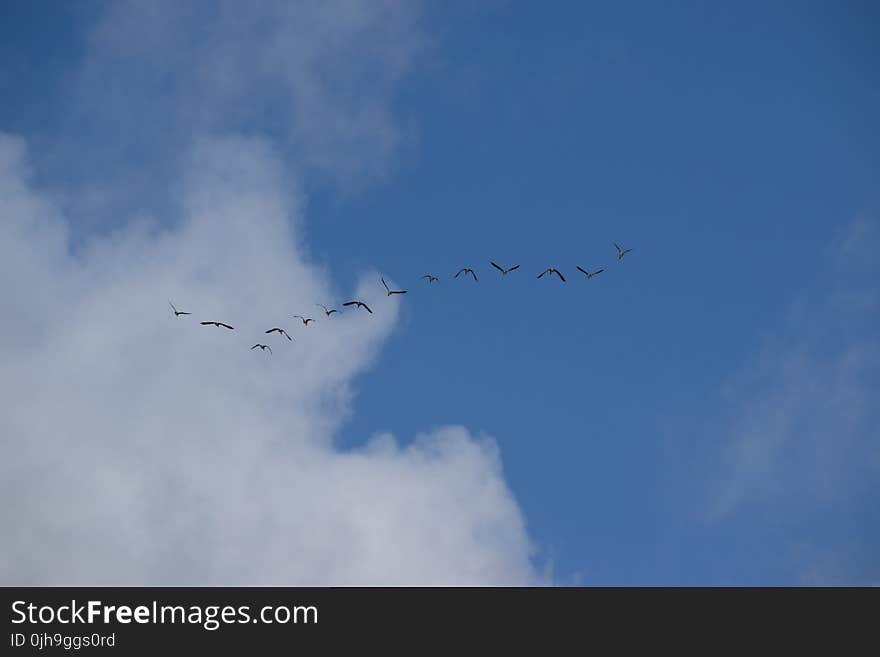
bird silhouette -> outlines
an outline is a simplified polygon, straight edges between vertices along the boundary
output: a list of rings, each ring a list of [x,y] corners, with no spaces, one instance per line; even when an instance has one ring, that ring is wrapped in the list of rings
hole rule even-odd
[[[326,306],[322,304],[315,304],[318,306],[322,308],[324,312],[327,317],[334,313],[338,313],[340,312],[336,309],[330,309]]]
[[[177,317],[181,315],[189,315],[193,314],[189,312],[179,311],[169,299],[169,305],[172,307],[175,317]]]
[[[626,254],[634,250],[631,248],[624,250],[616,243],[614,243],[615,248],[616,247],[618,254],[618,258],[619,260],[623,258]]]
[[[502,275],[505,275],[514,270],[518,269],[521,265],[516,265],[512,267],[506,269],[502,267],[493,261],[490,261],[490,264],[501,272]]]
[[[540,274],[539,274],[537,278],[540,278],[549,273],[552,274],[556,274],[563,283],[566,279],[564,277],[557,269],[553,268],[549,268]]]
[[[272,353],[272,350],[270,346],[265,344],[260,344],[258,343],[251,347],[251,351],[252,350],[259,347],[262,351],[269,350],[270,354]]]
[[[391,296],[395,294],[405,294],[408,292],[405,290],[391,290],[386,283],[382,277],[381,279],[384,287],[386,288],[387,296]]]
[[[353,300],[342,304],[344,306],[355,306],[365,308],[369,313],[373,314],[373,312],[368,305],[361,301],[357,300]]]
[[[300,315],[293,315],[294,318],[300,318],[305,326],[308,326],[309,322],[313,322],[316,321],[312,318],[307,318]]]
[[[454,278],[458,278],[459,275],[463,273],[464,273],[466,276],[469,272],[473,277],[476,282],[478,280],[476,275],[473,269],[469,268],[462,268],[462,269],[458,271],[459,272],[455,274]]]
[[[423,276],[422,275],[421,279],[427,279],[428,283],[432,283],[439,280],[439,278],[430,274],[427,274]]]
[[[270,334],[276,332],[286,337],[290,342],[292,339],[288,333],[282,328],[275,327],[265,331],[266,334]]]
[[[218,327],[223,327],[230,330],[234,330],[234,327],[231,326],[222,322],[212,321],[203,321],[199,323],[202,325],[212,325]]]
[[[602,273],[605,269],[599,269],[592,272],[590,272],[586,270],[579,266],[577,266],[577,269],[583,273],[589,279],[598,274]]]

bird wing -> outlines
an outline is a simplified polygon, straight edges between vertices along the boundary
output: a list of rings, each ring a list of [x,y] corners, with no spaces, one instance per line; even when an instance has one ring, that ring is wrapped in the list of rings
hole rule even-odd
[[[505,273],[505,270],[500,266],[493,261],[490,261],[490,264],[503,273]]]
[[[464,268],[460,270],[455,274],[454,278],[457,278],[461,273],[467,271]]]
[[[343,306],[347,306],[356,305],[359,303],[356,301],[350,301],[342,304]]]
[[[213,322],[207,321],[203,321],[199,323],[202,325],[209,325],[213,324]]]
[[[267,345],[264,347],[270,351],[270,355],[272,352],[272,350],[270,346]]]
[[[384,288],[385,286],[386,291],[390,291],[388,287],[386,282],[385,282],[383,277],[382,276],[381,280],[383,284]]]
[[[589,277],[590,275],[588,272],[581,267],[580,266],[576,266],[576,268],[584,274]]]
[[[471,268],[470,273],[473,277],[475,281],[478,281],[478,279],[474,271]]]
[[[169,304],[172,308],[175,313],[177,313],[177,310],[173,303],[169,300]]]
[[[545,270],[545,271],[540,274],[539,274],[537,278],[540,278],[544,276],[549,270]]]
[[[260,344],[255,344],[249,349],[252,350],[258,347],[262,347],[261,346]]]
[[[605,269],[600,269],[595,271],[594,271],[592,275],[596,275],[603,272],[604,270]]]
[[[278,331],[280,329],[274,328],[265,331],[266,334],[270,334],[270,333]]]
[[[234,330],[234,327],[224,323],[218,323],[220,327],[221,326],[224,327],[230,330]]]
[[[367,305],[367,304],[361,302],[360,305],[364,307],[366,310],[372,314],[373,314],[373,311]]]
[[[519,268],[521,266],[518,264],[508,269],[507,272],[513,271]]]
[[[628,248],[630,249],[626,249],[623,253],[625,256],[625,254],[633,251],[634,249],[632,248]]]
[[[613,243],[616,248],[619,253],[621,250],[620,246],[616,243]]]
[[[554,273],[560,278],[562,282],[565,282],[566,279],[564,277],[559,271],[554,269]]]
[[[335,309],[330,309],[332,310],[327,311],[328,316],[333,313],[339,312],[339,311]]]
[[[290,341],[292,341],[292,339],[286,331],[282,330],[281,332],[283,333],[286,338]]]

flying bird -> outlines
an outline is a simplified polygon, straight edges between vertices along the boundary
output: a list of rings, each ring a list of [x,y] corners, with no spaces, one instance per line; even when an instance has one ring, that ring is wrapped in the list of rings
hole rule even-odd
[[[271,355],[272,351],[272,350],[270,346],[265,344],[260,344],[258,343],[251,347],[251,351],[252,350],[259,347],[260,349],[264,351],[268,349]]]
[[[265,331],[266,334],[270,334],[276,332],[286,337],[290,342],[292,339],[286,331],[283,328],[275,327]]]
[[[336,309],[330,309],[326,306],[322,304],[315,304],[318,306],[322,308],[326,316],[329,317],[331,314],[340,312]]]
[[[586,270],[579,266],[577,266],[577,269],[583,273],[589,279],[598,274],[603,272],[605,270],[603,269],[599,269],[592,272],[590,272]]]
[[[357,300],[353,300],[342,304],[344,306],[355,306],[365,308],[369,313],[373,314],[373,312],[368,305],[361,301]]]
[[[179,311],[169,299],[169,303],[172,308],[175,315],[175,317],[182,315],[189,315],[193,314],[189,312]]]
[[[300,318],[305,326],[308,326],[309,322],[313,322],[316,321],[312,318],[306,318],[300,315],[295,315],[292,317],[296,318]]]
[[[387,292],[387,296],[391,296],[395,294],[404,294],[408,292],[405,290],[391,290],[388,286],[386,282],[385,283],[384,278],[381,278],[383,285],[385,288]]]
[[[566,280],[562,274],[558,270],[554,268],[548,268],[536,278],[540,278],[549,273],[551,274],[555,273],[563,283]]]
[[[432,283],[435,281],[439,280],[439,278],[430,274],[427,274],[423,276],[422,275],[421,279],[427,279],[428,283]]]
[[[521,265],[516,265],[512,267],[506,269],[497,264],[493,261],[490,261],[490,264],[501,272],[502,275],[505,275],[512,271],[518,269]]]
[[[230,330],[234,330],[234,327],[231,326],[222,322],[212,321],[203,321],[199,323],[202,325],[212,325],[218,327],[223,327]]]
[[[616,243],[614,243],[615,248],[616,247],[618,254],[618,258],[619,260],[623,258],[626,254],[634,250],[631,248],[624,250]]]
[[[455,274],[454,278],[458,278],[459,275],[463,273],[467,276],[468,273],[472,275],[475,281],[477,281],[478,280],[476,275],[473,269],[469,268],[462,268],[459,272]]]

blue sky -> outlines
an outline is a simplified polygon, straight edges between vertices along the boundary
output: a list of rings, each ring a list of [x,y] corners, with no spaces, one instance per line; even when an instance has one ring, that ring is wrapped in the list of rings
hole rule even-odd
[[[392,432],[404,443],[421,432],[453,423],[497,440],[504,475],[537,549],[532,561],[560,584],[867,584],[880,582],[880,437],[878,426],[877,264],[880,155],[877,10],[869,3],[737,3],[725,7],[694,3],[553,3],[429,3],[415,8],[389,37],[408,44],[369,64],[329,96],[348,107],[379,106],[375,130],[339,147],[341,154],[328,164],[320,156],[346,139],[313,143],[286,116],[303,98],[279,102],[268,77],[251,105],[199,111],[188,104],[187,75],[175,63],[153,78],[149,55],[97,62],[89,39],[108,6],[87,1],[60,8],[54,3],[6,3],[0,27],[0,130],[27,139],[36,180],[67,210],[72,248],[118,229],[144,211],[173,227],[170,198],[155,190],[176,185],[170,166],[189,133],[231,131],[268,140],[298,177],[306,208],[300,237],[309,262],[324,270],[338,289],[349,290],[374,267],[410,293],[400,299],[399,317],[372,365],[351,378],[351,405],[334,437],[338,449],[357,449],[375,433]],[[200,5],[182,19],[184,39],[210,8]],[[549,265],[561,269],[569,281],[535,279]],[[476,268],[480,283],[451,278],[464,265]],[[586,281],[574,265],[606,268],[602,276]],[[502,279],[488,261],[523,267]],[[619,263],[612,242],[635,248]],[[130,98],[156,102],[128,114]],[[418,278],[429,271],[442,279],[430,288]],[[115,190],[96,195],[83,192],[107,183]],[[406,66],[392,74],[387,69],[405,54]]]

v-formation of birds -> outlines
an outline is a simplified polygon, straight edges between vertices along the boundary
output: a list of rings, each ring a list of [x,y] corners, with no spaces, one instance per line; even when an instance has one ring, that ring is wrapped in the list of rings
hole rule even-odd
[[[548,274],[551,279],[555,275],[561,282],[566,282],[564,275],[554,267],[549,267],[537,275],[538,280]],[[351,307],[355,309],[362,309],[373,315],[372,309],[365,303],[359,300],[352,300],[341,304],[345,307]],[[506,268],[490,260],[490,265],[499,271],[503,277],[521,268],[519,264]],[[466,278],[469,274],[475,282],[479,282],[475,270],[469,267],[463,267],[452,278],[459,278],[462,274]],[[274,327],[265,331],[265,335],[276,333],[289,341],[293,340],[286,330],[280,327]],[[200,321],[202,326],[213,326],[230,330],[234,330],[234,326],[218,321]],[[592,271],[578,265],[576,268],[589,279],[605,271],[603,267]],[[388,296],[407,294],[408,290],[392,290],[382,277],[381,282]],[[632,248],[622,249],[618,244],[614,243],[618,256],[618,260],[622,260],[628,253],[633,252]],[[191,315],[193,313],[180,310],[169,300],[169,304],[173,311],[175,317]],[[317,304],[328,318],[333,314],[341,312],[334,308],[329,308],[323,304]],[[249,349],[253,350],[258,348],[263,352],[268,351],[271,355],[272,349],[268,344],[256,343]],[[304,326],[308,327],[309,323],[315,322],[314,318],[306,317],[298,314],[291,317],[301,319]],[[426,274],[419,278],[425,280],[430,284],[440,280],[436,275]]]

